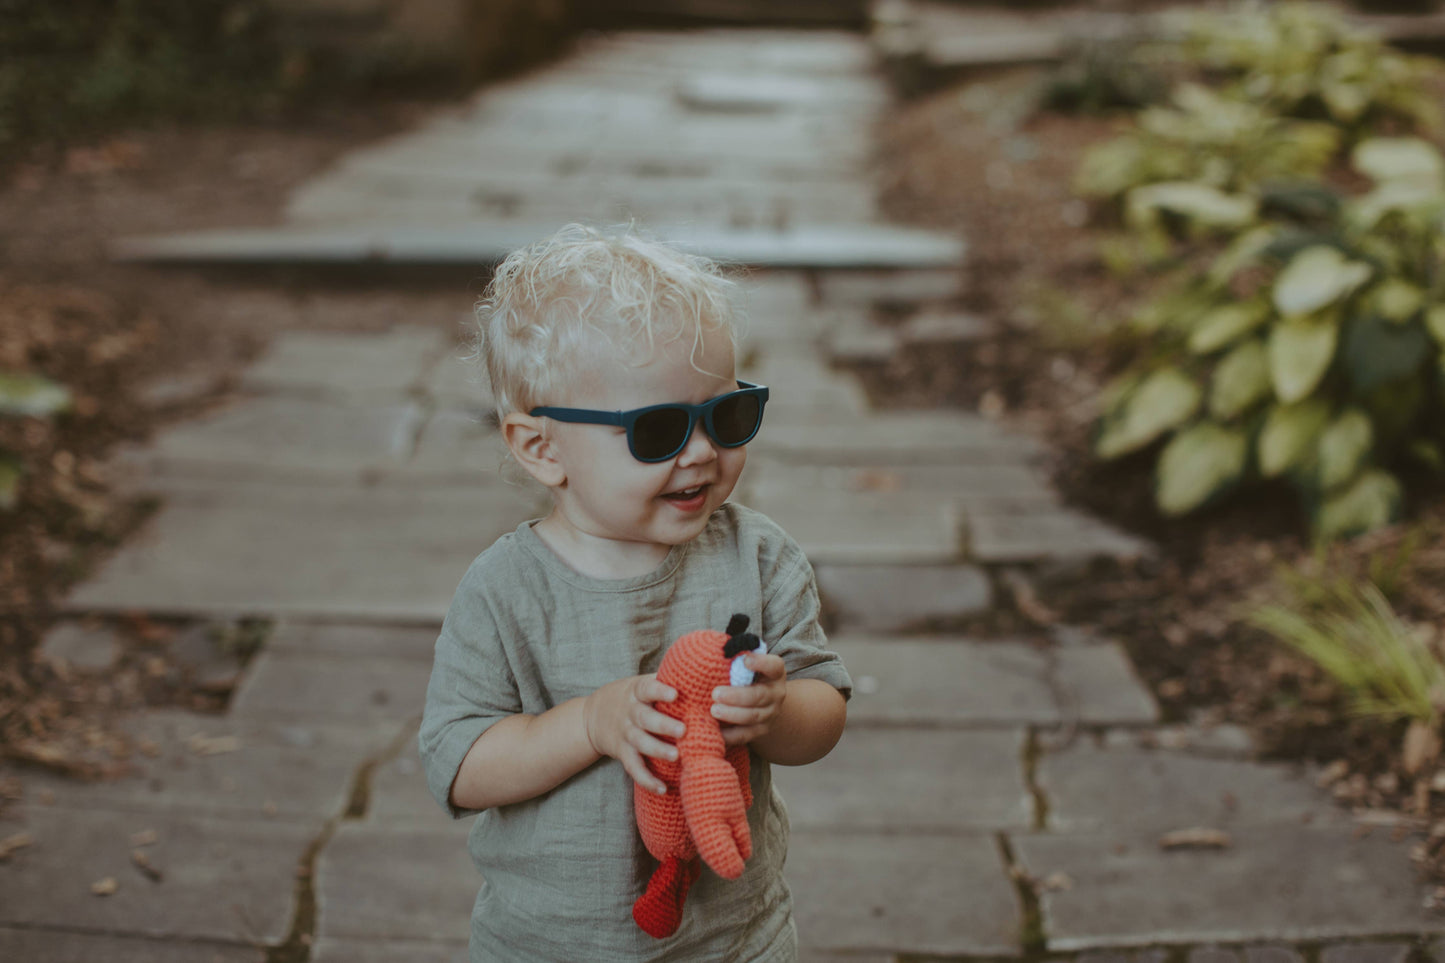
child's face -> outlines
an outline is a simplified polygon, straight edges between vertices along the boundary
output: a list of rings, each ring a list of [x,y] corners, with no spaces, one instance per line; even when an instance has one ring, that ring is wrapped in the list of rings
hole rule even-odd
[[[723,448],[716,445],[698,422],[682,451],[669,460],[647,464],[632,457],[623,428],[552,421],[552,447],[566,478],[553,492],[556,507],[550,528],[581,541],[612,543],[624,550],[646,545],[661,549],[686,542],[701,533],[710,514],[727,499],[737,482],[746,460],[745,447]],[[697,404],[737,389],[732,344],[725,332],[706,332],[692,365],[694,344],[691,336],[658,345],[650,360],[637,367],[604,350],[592,355],[570,385],[566,398],[549,403],[573,407],[624,411],[651,405],[676,402]]]

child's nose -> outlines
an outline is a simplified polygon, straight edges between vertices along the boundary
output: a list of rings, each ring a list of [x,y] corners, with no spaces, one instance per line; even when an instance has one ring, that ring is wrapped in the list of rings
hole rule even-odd
[[[703,425],[699,422],[694,429],[678,458],[678,465],[703,464],[718,457],[716,449],[712,440],[704,429]]]

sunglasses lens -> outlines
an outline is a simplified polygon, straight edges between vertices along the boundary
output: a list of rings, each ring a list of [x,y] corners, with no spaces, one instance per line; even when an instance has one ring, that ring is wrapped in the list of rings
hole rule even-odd
[[[735,395],[721,401],[714,409],[712,415],[712,423],[717,443],[726,446],[736,446],[744,443],[751,438],[758,428],[761,416],[761,403],[755,395]]]
[[[644,413],[637,418],[633,425],[631,441],[633,453],[637,458],[645,460],[661,460],[677,452],[685,444],[689,421],[689,413],[682,408],[663,408]]]

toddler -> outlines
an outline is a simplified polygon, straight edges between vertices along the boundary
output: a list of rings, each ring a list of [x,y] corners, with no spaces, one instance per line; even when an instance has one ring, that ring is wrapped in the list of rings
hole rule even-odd
[[[476,814],[468,846],[483,879],[471,916],[472,961],[781,961],[797,959],[790,897],[781,875],[788,837],[787,814],[772,788],[769,764],[802,765],[826,756],[842,733],[851,682],[838,657],[825,649],[813,572],[800,547],[766,516],[727,501],[746,462],[746,445],[759,429],[770,389],[736,380],[732,286],[711,263],[627,233],[606,234],[574,224],[500,264],[479,312],[480,343],[509,452],[551,495],[551,512],[503,536],[473,562],[461,581],[438,639],[419,743],[431,792],[453,817]],[[745,656],[755,684],[716,689],[712,715],[723,724],[726,744],[750,746],[753,854],[741,878],[728,882],[703,869],[674,936],[654,940],[635,925],[630,911],[655,866],[634,825],[632,782],[653,793],[666,791],[644,759],[675,759],[683,724],[652,707],[677,697],[654,673],[669,643],[689,631],[726,628],[732,613],[748,614],[768,653]]]

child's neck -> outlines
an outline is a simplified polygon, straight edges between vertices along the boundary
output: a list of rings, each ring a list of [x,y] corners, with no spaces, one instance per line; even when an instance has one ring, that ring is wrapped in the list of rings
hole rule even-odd
[[[564,563],[582,575],[597,579],[618,580],[638,577],[653,571],[670,554],[671,546],[659,543],[617,540],[589,534],[572,526],[555,510],[533,527],[536,534]]]

